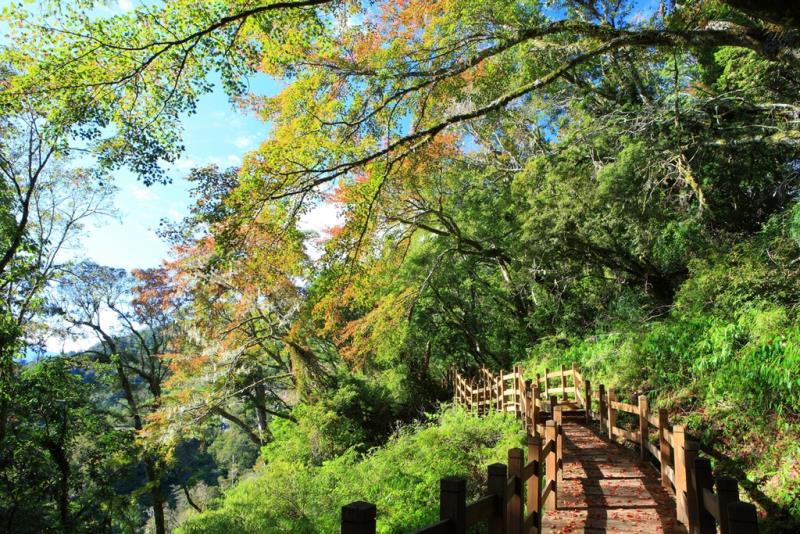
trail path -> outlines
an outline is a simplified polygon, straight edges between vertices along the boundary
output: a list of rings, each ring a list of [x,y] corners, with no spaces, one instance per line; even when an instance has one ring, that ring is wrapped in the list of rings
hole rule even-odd
[[[565,419],[563,426],[564,451],[563,464],[563,477],[558,486],[558,509],[544,512],[542,531],[548,533],[686,533],[685,529],[677,522],[674,498],[661,484],[657,473],[652,467],[642,464],[637,454],[616,443],[609,443],[583,424]]]

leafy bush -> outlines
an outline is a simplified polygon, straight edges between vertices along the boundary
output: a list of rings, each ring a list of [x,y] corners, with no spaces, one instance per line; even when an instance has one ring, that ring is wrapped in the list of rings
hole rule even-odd
[[[466,476],[471,500],[476,498],[485,483],[485,469],[488,464],[505,460],[508,448],[520,446],[522,434],[519,424],[515,419],[498,414],[477,418],[459,409],[446,409],[432,423],[412,425],[395,434],[386,445],[361,455],[352,449],[318,466],[308,464],[298,448],[282,449],[281,440],[291,437],[291,432],[276,433],[275,451],[282,450],[281,456],[269,454],[272,459],[258,474],[234,487],[215,508],[193,517],[178,530],[184,534],[245,532],[272,533],[325,533],[338,531],[341,506],[358,499],[376,503],[378,510],[378,531],[384,534],[406,532],[437,520],[439,479],[451,475]],[[301,457],[291,458],[286,450],[292,450]]]

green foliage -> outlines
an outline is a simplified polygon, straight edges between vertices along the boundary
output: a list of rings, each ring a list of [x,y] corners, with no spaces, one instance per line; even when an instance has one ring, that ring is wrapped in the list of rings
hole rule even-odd
[[[518,421],[496,414],[481,419],[457,409],[449,409],[442,412],[434,422],[406,427],[393,436],[385,445],[362,456],[352,449],[320,465],[308,465],[307,451],[299,450],[290,445],[285,449],[280,445],[284,439],[293,440],[289,432],[276,435],[275,449],[283,451],[251,478],[238,485],[213,509],[193,517],[177,530],[182,533],[258,532],[263,533],[324,533],[338,531],[340,507],[357,499],[376,503],[380,517],[379,530],[382,534],[407,532],[438,520],[438,480],[445,476],[455,475],[467,477],[470,500],[476,498],[485,483],[485,469],[488,464],[505,460],[508,448],[519,446],[521,438]]]
[[[302,458],[312,465],[319,465],[351,450],[364,452],[383,443],[390,434],[399,418],[398,412],[399,406],[390,396],[389,391],[378,381],[362,376],[341,372],[337,375],[335,385],[315,402],[299,404],[294,409],[292,415],[297,419],[297,423],[287,420],[276,419],[271,424],[274,440],[263,448],[263,455],[268,464],[283,460],[298,461]]]
[[[51,358],[23,367],[14,386],[9,422],[6,428],[1,451],[3,460],[0,471],[0,516],[4,529],[20,532],[39,532],[45,530],[80,532],[99,532],[122,526],[131,508],[131,501],[108,482],[109,475],[120,481],[130,476],[133,465],[131,459],[134,455],[129,431],[116,428],[106,419],[95,404],[94,389],[91,378],[73,370],[62,358]]]

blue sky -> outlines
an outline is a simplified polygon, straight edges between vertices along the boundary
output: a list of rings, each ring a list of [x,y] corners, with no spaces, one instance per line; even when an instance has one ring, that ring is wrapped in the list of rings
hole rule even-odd
[[[192,167],[215,163],[222,168],[241,165],[243,154],[256,148],[269,135],[269,124],[233,106],[219,86],[214,92],[200,98],[195,113],[183,120],[185,153],[171,168],[172,184],[146,186],[131,173],[124,170],[114,174],[114,183],[119,189],[114,199],[116,217],[98,219],[86,232],[76,256],[87,258],[100,264],[129,269],[155,267],[169,254],[168,246],[157,236],[156,231],[162,219],[178,220],[186,214],[190,205],[189,183],[184,179]],[[337,208],[332,205],[321,205],[309,211],[299,222],[302,229],[318,233],[338,223]],[[281,83],[262,76],[251,81],[251,87],[257,94],[273,94],[281,89]],[[318,251],[310,250],[312,256],[318,255]]]
[[[200,98],[195,113],[183,119],[185,153],[177,162],[168,168],[173,179],[171,184],[146,186],[127,170],[115,171],[113,178],[118,191],[114,198],[115,218],[100,218],[89,224],[77,250],[66,251],[62,259],[86,258],[101,264],[128,269],[155,267],[169,254],[168,246],[157,236],[156,231],[162,219],[178,220],[187,213],[190,204],[189,185],[185,178],[191,168],[214,163],[223,168],[240,165],[244,154],[256,148],[269,134],[269,124],[235,107],[217,84],[215,91]],[[336,223],[336,211],[331,205],[314,210],[303,219],[301,226],[308,230],[319,231]],[[251,87],[257,94],[274,94],[281,90],[282,83],[259,75],[251,81]],[[97,9],[99,16],[106,16],[131,9],[141,3],[136,0],[117,0]],[[0,0],[0,8],[9,4],[9,0]]]
[[[196,114],[184,118],[185,153],[170,169],[170,174],[174,179],[172,184],[146,186],[131,173],[123,170],[115,173],[114,182],[119,190],[114,200],[117,214],[117,220],[99,219],[82,241],[83,255],[101,264],[127,268],[157,266],[168,252],[167,246],[158,237],[155,232],[162,218],[177,220],[186,214],[189,204],[189,184],[184,178],[192,167],[213,163],[221,167],[238,166],[246,152],[255,148],[268,135],[269,127],[264,122],[233,107],[219,88],[213,93],[203,96],[198,103]],[[273,92],[279,87],[277,83],[265,80],[261,84],[266,91]]]

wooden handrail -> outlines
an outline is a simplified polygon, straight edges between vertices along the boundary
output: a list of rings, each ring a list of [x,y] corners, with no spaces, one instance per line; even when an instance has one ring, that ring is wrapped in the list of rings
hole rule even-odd
[[[488,518],[496,507],[497,495],[489,494],[466,507],[466,527],[468,528],[488,519]]]
[[[651,414],[647,397],[638,396],[638,406],[618,400],[615,391],[600,384],[594,390],[574,363],[570,370],[563,365],[556,371],[547,370],[533,380],[525,380],[523,367],[517,366],[509,373],[502,370],[496,373],[482,367],[474,378],[467,379],[454,369],[450,383],[453,388],[455,403],[478,415],[484,415],[490,411],[512,412],[520,419],[527,433],[527,464],[523,449],[510,449],[507,465],[495,464],[488,466],[487,493],[470,505],[466,505],[465,480],[456,478],[441,479],[440,521],[419,530],[415,534],[462,534],[470,527],[486,521],[489,533],[541,532],[542,510],[555,508],[563,466],[562,410],[580,408],[588,423],[597,418],[601,429],[610,439],[617,436],[637,444],[643,461],[650,455],[659,462],[662,486],[675,491],[678,520],[692,533],[713,534],[718,523],[722,534],[752,534],[758,531],[755,506],[738,501],[738,488],[734,480],[723,477],[716,479],[716,492],[707,459],[698,458],[698,444],[686,440],[685,428],[680,425],[670,426],[668,414],[663,408]],[[358,502],[342,508],[342,534],[375,534],[375,506],[368,503]],[[617,427],[618,410],[638,417],[638,426],[633,429]],[[655,444],[650,442],[651,427],[655,428]],[[559,379],[558,387],[550,387],[550,379]]]

